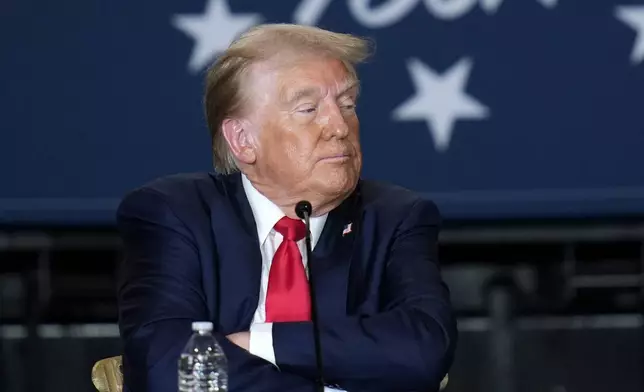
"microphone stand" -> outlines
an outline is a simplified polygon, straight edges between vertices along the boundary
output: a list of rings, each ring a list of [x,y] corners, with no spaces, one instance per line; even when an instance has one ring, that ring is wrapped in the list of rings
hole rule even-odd
[[[310,297],[311,307],[311,318],[313,326],[313,332],[317,371],[316,392],[324,392],[323,364],[320,337],[318,317],[314,275],[312,265],[311,235],[310,228],[310,216],[312,209],[311,204],[305,200],[296,204],[296,214],[305,221],[306,231],[305,239],[307,256],[307,266],[309,278]]]

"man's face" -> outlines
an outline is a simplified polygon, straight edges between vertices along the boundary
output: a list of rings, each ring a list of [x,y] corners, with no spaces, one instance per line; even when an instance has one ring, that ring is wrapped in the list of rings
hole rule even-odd
[[[357,81],[349,74],[341,61],[320,57],[307,57],[276,66],[260,65],[254,70],[247,87],[252,89],[249,105],[250,111],[248,118],[255,133],[256,142],[255,181],[277,188],[284,193],[281,197],[305,197],[323,203],[346,197],[355,187],[360,175],[362,160],[359,138],[359,123],[355,110],[358,88]]]

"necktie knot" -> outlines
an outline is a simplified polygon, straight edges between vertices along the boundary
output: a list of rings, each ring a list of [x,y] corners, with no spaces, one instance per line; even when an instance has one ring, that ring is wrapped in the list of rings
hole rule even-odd
[[[306,234],[306,229],[305,225],[302,221],[298,219],[294,219],[284,216],[275,224],[274,229],[278,232],[287,240],[294,241],[298,241],[304,238]]]

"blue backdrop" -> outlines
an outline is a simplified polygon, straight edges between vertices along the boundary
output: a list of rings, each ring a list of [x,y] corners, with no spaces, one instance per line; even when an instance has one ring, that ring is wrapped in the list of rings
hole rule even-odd
[[[124,1],[70,0],[62,2],[3,0],[0,6],[0,222],[111,223],[116,205],[126,191],[163,174],[211,170],[209,138],[203,117],[201,101],[204,68],[240,31],[260,22],[300,22],[370,37],[376,41],[376,57],[360,68],[364,91],[359,106],[365,162],[364,176],[394,182],[428,194],[448,218],[549,217],[644,213],[644,8],[642,1],[616,0],[346,0],[244,0]]]

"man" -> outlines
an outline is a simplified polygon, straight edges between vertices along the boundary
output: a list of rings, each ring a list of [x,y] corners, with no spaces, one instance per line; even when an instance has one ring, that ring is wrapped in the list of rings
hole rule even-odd
[[[191,321],[212,320],[229,362],[230,391],[312,392],[317,374],[311,322],[306,265],[310,264],[315,274],[325,381],[334,388],[352,391],[436,391],[451,363],[456,341],[455,322],[451,313],[448,291],[441,279],[436,254],[439,215],[434,205],[405,189],[359,179],[362,164],[358,120],[355,110],[359,87],[354,66],[366,58],[368,45],[359,38],[310,27],[291,25],[260,25],[235,41],[207,73],[205,110],[212,135],[216,174],[178,175],[160,179],[127,195],[118,210],[118,224],[125,246],[124,276],[119,291],[120,326],[124,344],[124,372],[127,391],[176,391],[177,359],[190,334]],[[304,244],[304,225],[293,209],[301,199],[312,203],[312,260],[307,260]]]

